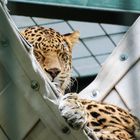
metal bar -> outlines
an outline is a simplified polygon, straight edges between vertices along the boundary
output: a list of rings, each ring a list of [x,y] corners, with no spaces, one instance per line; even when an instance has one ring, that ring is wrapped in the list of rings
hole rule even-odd
[[[110,9],[85,8],[79,7],[80,8],[73,6],[75,7],[57,5],[53,5],[44,3],[33,3],[29,2],[13,1],[9,1],[8,3],[8,7],[10,11],[11,14],[28,16],[35,17],[40,17],[51,18],[68,20],[87,21],[93,22],[104,23],[109,23],[113,24],[126,25],[130,26],[137,18],[140,14],[140,13],[127,10],[128,11],[122,10],[117,10],[113,11],[112,9],[108,10]]]

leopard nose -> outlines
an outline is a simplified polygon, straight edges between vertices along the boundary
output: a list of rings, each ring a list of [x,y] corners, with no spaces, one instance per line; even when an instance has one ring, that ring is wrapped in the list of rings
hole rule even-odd
[[[49,73],[53,79],[60,73],[60,69],[56,68],[50,68],[52,69],[49,69],[48,68],[47,73]]]

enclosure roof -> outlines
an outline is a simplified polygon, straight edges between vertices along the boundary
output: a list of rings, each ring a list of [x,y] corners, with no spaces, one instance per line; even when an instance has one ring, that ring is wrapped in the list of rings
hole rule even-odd
[[[39,2],[46,4],[46,3],[49,4],[49,3],[52,4],[59,5],[59,4],[67,6],[70,5],[68,6],[73,6],[89,8],[98,8],[109,9],[114,11],[115,10],[129,10],[135,12],[140,12],[140,1],[138,0],[122,0],[124,1],[120,0],[112,0],[114,1],[110,0],[107,1],[103,0],[75,0],[77,1],[73,0],[15,0],[17,1],[28,2],[41,3]]]
[[[136,20],[140,13],[140,9],[139,4],[140,6],[140,1],[138,0],[112,0],[106,0],[108,1],[102,0],[9,0],[8,4],[8,8],[10,9],[11,14],[20,15],[31,16],[42,17],[62,19],[68,20],[89,21],[104,23],[111,23],[116,24],[131,25]]]

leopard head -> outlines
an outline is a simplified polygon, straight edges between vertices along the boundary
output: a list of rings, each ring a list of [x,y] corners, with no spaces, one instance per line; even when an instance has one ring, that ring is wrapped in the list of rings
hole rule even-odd
[[[26,38],[24,39],[28,40],[33,46],[33,52],[37,60],[40,64],[43,69],[46,73],[51,81],[55,83],[58,87],[60,87],[62,91],[65,91],[70,82],[71,70],[72,64],[72,50],[74,45],[77,41],[79,37],[79,32],[77,31],[68,34],[62,35],[50,28],[38,27],[30,27],[20,33]]]

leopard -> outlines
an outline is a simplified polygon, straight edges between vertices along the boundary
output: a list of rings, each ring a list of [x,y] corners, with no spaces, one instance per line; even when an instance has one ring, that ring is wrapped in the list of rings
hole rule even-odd
[[[72,50],[75,44],[78,40],[79,36],[79,32],[77,31],[71,32],[73,33],[63,34],[63,35],[51,28],[49,28],[41,26],[31,26],[20,31],[20,33],[29,44],[30,42],[32,49],[33,47],[33,54],[43,70],[50,80],[52,82],[61,90],[62,95],[64,94],[66,89],[69,88],[71,82],[71,78],[72,60]]]
[[[70,83],[71,72],[72,66],[72,51],[74,44],[78,41],[79,37],[79,32],[77,31],[71,32],[73,33],[63,34],[63,35],[51,28],[42,27],[38,26],[29,27],[21,31],[21,35],[31,44],[33,48],[33,52],[36,59],[39,63],[42,68],[52,82],[55,82],[58,87],[63,91],[61,98],[59,100],[59,104],[58,106],[60,113],[72,129],[78,130],[83,129],[88,138],[94,140],[140,140],[140,123],[139,119],[128,111],[121,108],[115,105],[95,101],[92,99],[83,99],[76,93],[69,93],[65,94],[65,90]]]

